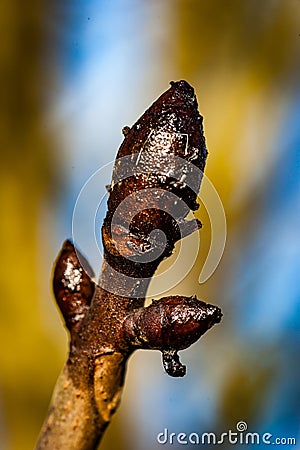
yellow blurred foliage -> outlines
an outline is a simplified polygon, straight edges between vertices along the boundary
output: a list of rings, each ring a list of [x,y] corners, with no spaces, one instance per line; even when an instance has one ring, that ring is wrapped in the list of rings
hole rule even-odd
[[[44,49],[46,34],[43,24],[45,17],[44,3],[39,1],[28,2],[22,7],[16,0],[5,0],[1,2],[0,25],[1,102],[0,113],[1,158],[0,181],[0,195],[1,213],[0,230],[1,270],[0,289],[1,293],[0,312],[0,415],[3,422],[0,427],[0,442],[12,449],[32,449],[42,422],[49,399],[49,384],[53,384],[56,378],[62,353],[53,346],[43,328],[40,315],[40,270],[38,232],[42,204],[51,192],[54,182],[51,152],[51,137],[47,134],[43,120],[43,92],[49,81],[42,66],[42,53]],[[48,371],[43,370],[45,358]]]

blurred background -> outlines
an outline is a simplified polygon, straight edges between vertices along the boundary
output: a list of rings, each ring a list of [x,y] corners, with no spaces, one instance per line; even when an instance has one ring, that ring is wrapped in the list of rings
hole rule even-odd
[[[4,450],[28,450],[33,448],[46,413],[54,385],[67,355],[68,338],[53,299],[50,285],[52,265],[64,239],[72,236],[72,212],[82,185],[99,168],[113,160],[122,139],[121,129],[125,125],[131,125],[167,87],[171,80],[186,79],[195,89],[204,123],[209,154],[206,173],[218,191],[226,213],[228,232],[225,252],[217,270],[207,282],[199,285],[198,277],[209,247],[210,225],[204,207],[196,214],[203,222],[199,255],[193,268],[181,283],[165,294],[196,295],[209,302],[221,306],[224,314],[223,321],[189,349],[181,352],[182,361],[187,364],[187,376],[182,379],[172,379],[163,372],[160,353],[139,351],[130,359],[122,403],[102,442],[102,450],[145,450],[162,448],[155,437],[166,428],[171,432],[223,432],[236,429],[236,422],[246,421],[249,431],[272,433],[276,437],[296,437],[300,449],[300,353],[299,257],[300,253],[299,175],[300,161],[300,0],[237,1],[205,0],[120,0],[28,1],[22,8],[17,0],[2,0],[0,19],[1,100],[0,105],[1,164],[0,189],[1,206],[0,397],[0,448]],[[101,264],[93,250],[80,246],[98,271]],[[111,176],[104,171],[100,190]],[[182,448],[178,445],[166,444],[163,448]]]

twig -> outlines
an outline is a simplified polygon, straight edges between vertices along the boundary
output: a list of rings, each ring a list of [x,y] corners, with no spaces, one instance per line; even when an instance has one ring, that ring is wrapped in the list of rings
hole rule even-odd
[[[148,285],[160,262],[171,254],[177,241],[201,227],[200,222],[185,219],[190,209],[195,210],[199,207],[196,201],[207,154],[202,123],[193,89],[186,81],[171,82],[171,87],[150,107],[131,129],[124,129],[125,137],[116,159],[108,201],[108,210],[102,229],[104,259],[99,284],[95,285],[91,279],[91,271],[87,263],[69,240],[65,242],[55,265],[54,278],[54,294],[70,333],[70,353],[64,369],[57,383],[50,408],[36,448],[54,450],[87,450],[96,448],[119,403],[128,358],[136,348],[157,349],[162,352],[164,368],[169,375],[179,377],[185,375],[186,369],[180,362],[176,351],[189,346],[221,319],[221,309],[192,298],[179,296],[165,297],[144,308],[144,302]]]

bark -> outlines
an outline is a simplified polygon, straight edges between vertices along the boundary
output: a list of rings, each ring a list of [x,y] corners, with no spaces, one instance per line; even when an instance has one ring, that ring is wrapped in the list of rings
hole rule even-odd
[[[199,206],[196,201],[207,156],[202,121],[193,89],[186,81],[171,82],[171,87],[155,102],[131,128],[124,127],[124,139],[117,156],[109,189],[108,210],[102,229],[104,252],[104,261],[98,285],[91,280],[92,272],[87,262],[70,241],[66,241],[56,262],[54,273],[54,294],[70,333],[70,351],[68,360],[56,386],[51,405],[37,445],[37,449],[66,449],[87,450],[96,448],[119,403],[124,381],[127,360],[133,351],[139,348],[161,350],[164,368],[169,375],[177,377],[185,376],[186,368],[180,363],[177,351],[188,347],[216,323],[220,322],[222,314],[219,308],[195,299],[181,296],[165,297],[144,308],[144,302],[148,286],[160,262],[171,254],[177,241],[202,227],[197,220],[187,221],[186,216],[190,210],[196,210]]]

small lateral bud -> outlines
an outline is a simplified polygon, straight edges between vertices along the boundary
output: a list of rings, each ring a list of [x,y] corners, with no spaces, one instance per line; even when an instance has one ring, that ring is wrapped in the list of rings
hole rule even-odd
[[[185,369],[179,361],[177,351],[188,347],[195,342],[209,329],[215,324],[220,322],[222,315],[220,308],[200,301],[195,297],[172,296],[166,297],[154,302],[146,308],[142,308],[137,310],[128,316],[124,323],[125,333],[130,342],[133,346],[141,348],[158,349],[163,352],[163,360],[166,371],[172,376],[183,376],[185,373]]]
[[[69,330],[77,328],[88,310],[95,290],[95,284],[91,279],[93,272],[88,263],[75,247],[70,240],[66,240],[63,245],[54,266],[53,287],[55,298],[65,320],[67,326]],[[84,262],[84,269],[82,266],[76,254],[80,254],[80,260]]]

